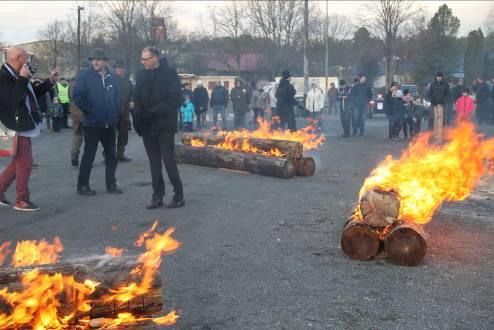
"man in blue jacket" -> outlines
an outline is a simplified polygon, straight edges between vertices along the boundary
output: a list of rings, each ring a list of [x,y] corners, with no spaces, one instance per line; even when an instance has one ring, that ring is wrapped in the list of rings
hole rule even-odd
[[[94,161],[98,145],[101,141],[106,159],[106,168],[105,172],[106,180],[106,188],[108,193],[117,194],[123,193],[117,186],[115,174],[117,165],[116,152],[116,126],[120,109],[116,78],[114,76],[106,66],[108,60],[103,49],[95,49],[89,59],[91,66],[89,70],[81,72],[77,78],[73,93],[73,100],[83,113],[83,120],[84,140],[85,146],[80,168],[77,186],[77,191],[80,195],[87,196],[92,196],[97,193],[90,188],[89,182],[92,165]]]

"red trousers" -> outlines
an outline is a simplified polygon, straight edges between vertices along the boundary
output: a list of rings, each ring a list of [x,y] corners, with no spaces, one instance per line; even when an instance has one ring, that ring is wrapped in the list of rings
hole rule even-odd
[[[18,136],[17,147],[17,154],[0,175],[0,193],[5,193],[15,179],[16,181],[16,202],[24,201],[25,202],[29,201],[30,195],[28,185],[33,163],[32,152],[31,139],[27,137]]]

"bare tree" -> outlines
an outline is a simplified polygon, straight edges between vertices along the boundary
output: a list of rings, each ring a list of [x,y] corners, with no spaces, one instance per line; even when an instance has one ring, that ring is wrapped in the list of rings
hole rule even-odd
[[[61,55],[65,37],[65,23],[60,20],[55,20],[39,32],[40,38],[45,41],[44,49],[40,49],[40,52],[45,54],[48,60],[48,64],[52,67],[56,67],[59,63],[59,59]]]
[[[375,35],[381,39],[383,43],[383,47],[385,63],[386,85],[390,85],[393,75],[393,70],[392,65],[395,45],[398,37],[405,25],[421,11],[412,1],[392,0],[367,1],[363,6],[363,11],[367,13],[366,21],[366,25]]]

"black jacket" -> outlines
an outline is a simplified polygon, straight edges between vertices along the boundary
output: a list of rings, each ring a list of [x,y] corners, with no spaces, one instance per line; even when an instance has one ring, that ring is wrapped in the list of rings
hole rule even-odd
[[[373,94],[372,96],[372,91],[369,85],[365,83],[362,84],[358,83],[351,89],[351,95],[350,95],[353,105],[360,108],[366,106],[368,106],[368,101],[372,100]]]
[[[339,88],[336,93],[336,99],[338,100],[339,106],[342,111],[350,111],[352,106],[350,102],[350,97],[349,99],[351,89],[348,85],[343,88]],[[342,97],[346,97],[345,99]]]
[[[447,101],[448,103],[448,99],[450,96],[450,91],[449,84],[444,81],[438,82],[436,79],[429,87],[427,94],[426,99],[430,100],[432,106],[439,105],[445,105]]]
[[[296,103],[295,100],[296,91],[295,89],[288,79],[281,79],[278,87],[276,91],[277,107],[279,112],[293,111],[293,108]]]
[[[226,107],[228,104],[229,94],[228,96],[228,91],[225,87],[221,86],[215,86],[212,92],[211,97],[210,105],[213,107],[214,106],[222,106]]]
[[[458,98],[462,96],[462,93],[465,88],[465,86],[463,85],[455,85],[457,86],[453,87],[451,91],[452,100],[455,104]]]
[[[129,117],[130,103],[133,99],[133,87],[132,83],[129,78],[125,76],[121,77],[115,74],[116,83],[117,83],[118,90],[120,101],[120,106],[121,108],[119,113],[119,117],[128,119]]]
[[[481,83],[483,84],[479,84],[479,87],[477,92],[476,99],[478,105],[482,105],[487,104],[488,100],[489,102],[490,93],[489,89],[486,83]]]
[[[29,79],[22,77],[16,78],[11,75],[4,63],[0,70],[0,121],[8,128],[17,132],[29,131],[35,128],[35,126],[41,122],[41,116],[38,108],[31,112],[26,108],[25,99],[28,92],[29,94],[28,86],[30,83]],[[36,97],[39,97],[48,92],[52,85],[48,79],[37,87],[33,86],[32,87]]]
[[[209,100],[209,95],[207,89],[204,87],[196,87],[193,92],[194,96],[194,104],[196,112],[197,113],[202,113],[207,111]]]
[[[384,113],[388,116],[392,115],[392,98],[393,100],[392,91],[390,90],[388,90],[384,97],[383,106]]]
[[[161,59],[159,68],[152,70],[141,70],[136,73],[136,84],[134,96],[134,104],[133,119],[136,132],[140,135],[158,135],[164,133],[177,132],[177,126],[178,112],[182,102],[181,87],[179,78],[175,70],[171,69],[168,65],[166,59]]]

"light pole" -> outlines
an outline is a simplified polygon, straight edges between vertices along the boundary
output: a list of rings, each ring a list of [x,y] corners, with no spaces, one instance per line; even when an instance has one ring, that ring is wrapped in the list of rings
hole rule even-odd
[[[325,29],[325,90],[328,91],[328,38],[329,20],[329,11],[328,6],[329,0],[326,0],[326,10]]]
[[[304,106],[309,88],[308,74],[309,66],[307,55],[308,41],[308,33],[309,17],[308,13],[309,11],[308,0],[305,0],[304,13],[304,37],[303,41],[304,61]]]
[[[77,28],[77,43],[78,49],[77,66],[77,70],[79,73],[81,62],[81,49],[80,30],[80,25],[81,11],[85,9],[79,5],[77,8],[78,19]]]

